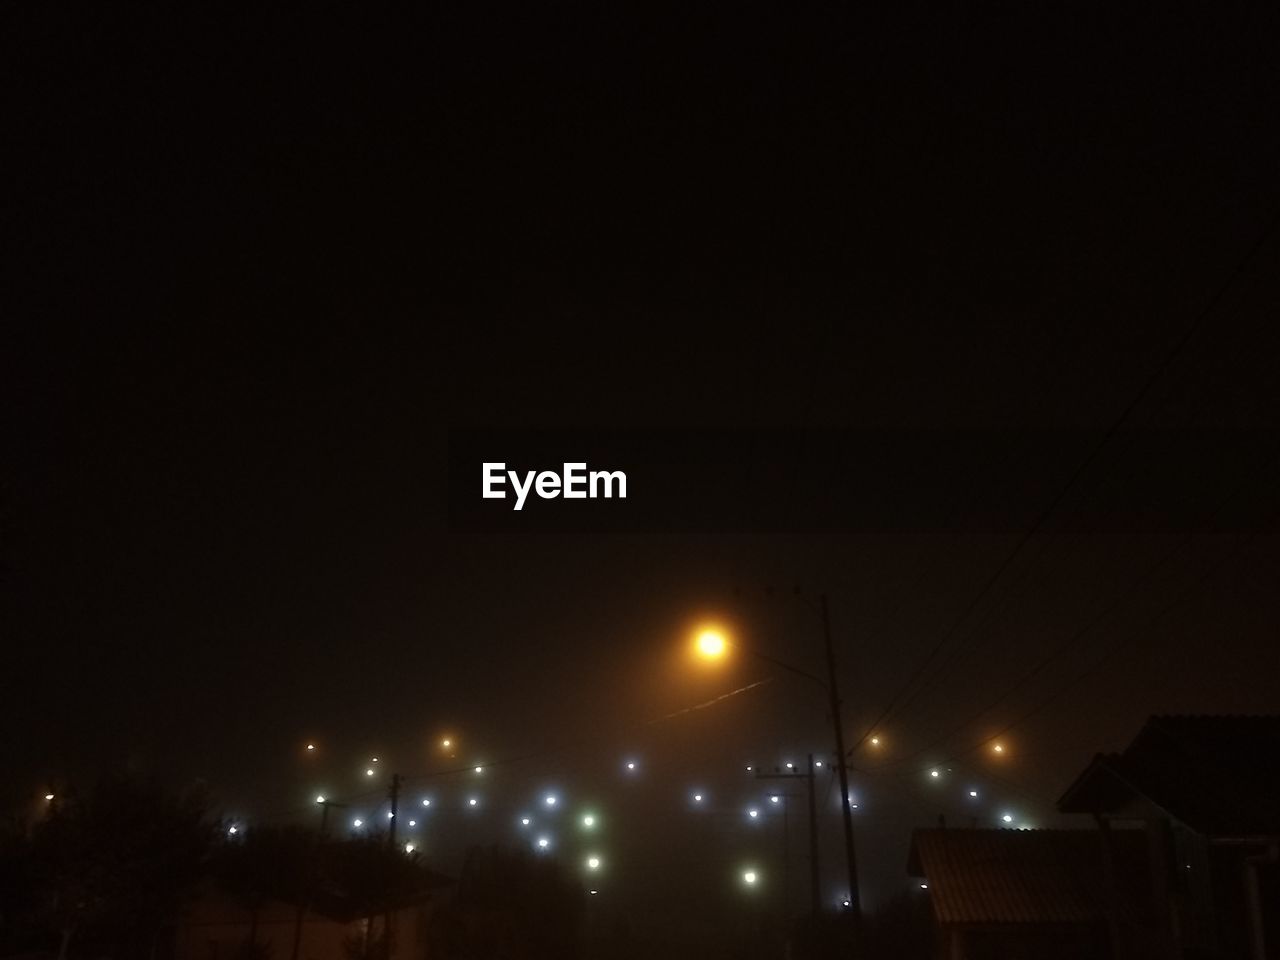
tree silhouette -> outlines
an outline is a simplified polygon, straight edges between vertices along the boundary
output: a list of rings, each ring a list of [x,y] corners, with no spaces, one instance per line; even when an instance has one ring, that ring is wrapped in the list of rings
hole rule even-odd
[[[580,932],[584,905],[583,891],[578,883],[569,879],[557,861],[522,851],[493,847],[470,850],[459,880],[456,895],[442,910],[437,924],[436,947],[442,957],[475,960],[540,960],[546,958],[569,960],[581,954]]]
[[[206,800],[198,791],[173,795],[156,786],[118,777],[102,780],[86,799],[71,791],[57,801],[33,832],[31,853],[34,883],[39,891],[40,913],[59,938],[58,960],[65,960],[76,938],[96,939],[122,953],[149,953],[164,929],[176,921],[181,905],[200,877],[217,828],[207,816]]]

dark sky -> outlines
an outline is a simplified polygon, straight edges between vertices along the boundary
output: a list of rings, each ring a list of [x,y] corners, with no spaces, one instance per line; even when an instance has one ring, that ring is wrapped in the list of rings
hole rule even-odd
[[[318,788],[355,795],[366,756],[384,754],[410,777],[429,772],[424,745],[449,728],[500,768],[513,797],[559,782],[612,797],[622,756],[645,755],[647,801],[614,799],[645,843],[680,833],[662,807],[696,781],[717,784],[726,824],[753,795],[740,765],[829,749],[824,708],[784,676],[713,707],[649,726],[646,722],[772,674],[745,661],[718,678],[674,669],[673,653],[698,615],[727,618],[758,648],[814,671],[823,666],[812,596],[830,594],[851,739],[890,706],[883,757],[859,751],[854,787],[880,810],[865,828],[872,898],[900,883],[908,828],[968,812],[920,771],[940,762],[1045,824],[1053,799],[1094,751],[1121,746],[1148,712],[1273,711],[1277,701],[1276,492],[1280,114],[1275,8],[1206,4],[1139,14],[1099,3],[1053,10],[968,2],[894,5],[892,12],[700,4],[674,13],[651,6],[466,7],[404,21],[223,11],[156,19],[99,5],[7,12],[6,134],[19,161],[7,181],[3,595],[5,772],[20,796],[56,779],[129,766],[179,781],[202,776],[244,817],[287,816]],[[750,455],[766,428],[826,429],[781,484],[758,462],[724,493],[741,526],[695,532],[675,523],[640,532],[473,532],[448,525],[450,452],[467,428],[739,429]],[[770,497],[804,503],[842,491],[827,454],[876,492],[852,524],[761,532]],[[1003,768],[971,749],[1012,724]],[[297,767],[307,737],[323,745],[324,773]]]

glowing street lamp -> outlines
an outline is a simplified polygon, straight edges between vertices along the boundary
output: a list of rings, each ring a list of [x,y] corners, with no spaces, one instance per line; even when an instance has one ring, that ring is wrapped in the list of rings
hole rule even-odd
[[[588,814],[582,817],[582,824],[584,828],[589,829],[594,828],[596,821],[594,815]]]
[[[318,804],[323,804],[326,802],[326,798],[322,795],[317,795],[315,802]]]
[[[716,628],[706,628],[699,632],[695,641],[696,652],[701,657],[708,660],[716,660],[725,656],[728,644],[723,632]]]
[[[552,794],[548,794],[544,799],[545,804],[549,807],[555,806],[557,802],[557,797]]]
[[[545,837],[540,837],[537,841],[537,846],[541,849],[545,850],[549,848],[550,844],[549,838]]]
[[[748,886],[754,886],[759,879],[756,871],[748,869],[742,873],[742,881]]]
[[[592,855],[587,858],[586,863],[587,868],[593,871],[598,870],[601,864],[601,860],[598,856]]]

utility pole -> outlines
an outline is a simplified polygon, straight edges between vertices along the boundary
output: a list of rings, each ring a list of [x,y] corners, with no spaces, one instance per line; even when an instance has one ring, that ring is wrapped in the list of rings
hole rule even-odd
[[[392,775],[389,793],[390,811],[388,835],[390,848],[394,851],[396,842],[397,826],[398,802],[401,783],[401,776],[397,773]],[[384,926],[383,960],[388,960],[392,956],[394,932],[393,928],[394,914],[392,910],[390,901],[385,905]]]
[[[855,848],[848,784],[848,775],[836,674],[836,667],[830,627],[827,596],[823,593],[820,598],[828,676],[828,691],[837,752],[836,759],[841,792],[841,804],[848,878],[850,906],[856,928],[860,926],[861,908],[858,884]]]
[[[810,871],[810,903],[812,915],[816,918],[820,911],[818,844],[813,755],[809,754],[807,772],[782,773],[779,769],[771,774],[757,772],[756,779],[805,779],[807,783]],[[787,810],[784,805],[784,817]]]
[[[319,836],[322,841],[327,835],[327,828],[329,813],[331,807],[340,808],[346,808],[346,804],[328,800],[318,801],[322,809]]]
[[[389,792],[390,809],[389,828],[388,834],[389,838],[389,843],[393,848],[396,842],[398,801],[401,779],[399,774],[393,774]]]
[[[820,888],[819,852],[815,790],[815,771],[813,753],[808,754],[807,781],[808,816],[809,826],[811,911],[813,918],[816,920],[820,912]]]

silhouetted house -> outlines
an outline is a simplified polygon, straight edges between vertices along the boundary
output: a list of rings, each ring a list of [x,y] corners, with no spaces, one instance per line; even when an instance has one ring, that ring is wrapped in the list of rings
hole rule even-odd
[[[1062,812],[1093,814],[1108,839],[1118,835],[1117,825],[1138,824],[1144,828],[1148,853],[1147,888],[1152,900],[1164,906],[1153,936],[1134,928],[1119,899],[1109,917],[1119,958],[1142,957],[1175,958],[1199,957],[1238,960],[1280,957],[1280,717],[1175,716],[1151,718],[1123,753],[1096,756],[1058,802]],[[1114,843],[1106,844],[1114,863]]]
[[[432,894],[426,890],[401,898],[391,909],[366,916],[336,900],[323,900],[300,914],[295,904],[272,900],[258,905],[255,911],[212,887],[188,905],[175,932],[173,960],[292,960],[362,960],[431,960],[430,931],[436,904]],[[388,919],[393,933],[389,958],[380,948]]]
[[[1109,942],[1107,897],[1104,880],[1107,858],[1101,833],[1094,830],[939,829],[915,830],[912,840],[908,872],[925,883],[938,935],[938,956],[950,960],[1105,960],[1112,956]],[[1119,837],[1126,872],[1137,879],[1143,874],[1141,833],[1132,830],[1127,838]]]

